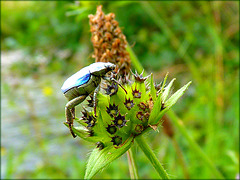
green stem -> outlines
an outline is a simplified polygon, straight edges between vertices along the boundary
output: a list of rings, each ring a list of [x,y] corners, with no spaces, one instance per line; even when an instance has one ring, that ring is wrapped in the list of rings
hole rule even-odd
[[[206,164],[212,171],[212,173],[217,177],[215,178],[219,178],[223,179],[224,178],[222,174],[220,173],[212,162],[199,146],[189,135],[187,132],[186,128],[185,128],[183,123],[175,114],[172,110],[169,110],[167,113],[170,118],[174,124],[180,131],[184,137],[188,142],[189,143],[189,147],[192,148],[193,152],[194,150],[196,154],[199,155]]]
[[[141,73],[143,70],[143,68],[137,57],[132,49],[129,45],[128,43],[126,49],[127,50],[130,56],[131,60],[132,63],[134,67],[137,71],[139,73]]]
[[[128,162],[129,166],[129,170],[131,179],[139,179],[138,174],[138,172],[136,164],[135,157],[132,150],[133,147],[131,148],[127,151]]]
[[[153,166],[161,177],[163,178],[161,179],[169,179],[169,178],[166,172],[158,160],[156,156],[150,148],[143,137],[141,136],[136,137],[135,139],[137,142],[139,146],[142,150],[148,159],[149,159]]]

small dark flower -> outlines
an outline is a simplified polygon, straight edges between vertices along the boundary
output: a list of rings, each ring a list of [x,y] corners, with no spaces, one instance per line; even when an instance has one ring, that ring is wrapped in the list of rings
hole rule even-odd
[[[91,137],[94,136],[94,132],[91,128],[91,130],[88,130],[89,135],[87,136]]]
[[[112,143],[113,141],[113,145],[117,145],[117,146],[121,144],[122,142],[122,137],[118,136],[114,136],[111,141]]]
[[[135,80],[141,83],[142,83],[150,76],[143,77],[143,70],[141,74],[138,74],[136,70],[134,75],[133,71],[132,73],[134,77],[135,79]]]
[[[141,98],[141,92],[139,92],[135,87],[135,90],[132,90],[132,94],[134,98]]]
[[[88,119],[85,120],[85,124],[86,123],[89,125],[86,127],[93,127],[95,124],[96,120],[94,116],[92,115],[91,114],[88,118]]]
[[[140,102],[138,105],[138,107],[144,111],[148,111],[149,109],[149,105],[143,102]]]
[[[121,116],[120,112],[118,115],[118,116],[115,117],[114,121],[113,121],[116,126],[120,128],[126,125],[127,121],[125,118],[125,116]]]
[[[140,111],[136,113],[136,117],[140,120],[143,120],[144,116],[143,112]]]
[[[120,76],[119,81],[123,83],[121,84],[132,84],[133,82],[131,78],[130,74],[126,74],[122,76]]]
[[[111,105],[110,103],[109,107],[105,107],[107,108],[107,112],[111,117],[115,117],[118,113],[119,112],[118,108],[118,104],[117,107],[115,104]]]
[[[133,107],[135,103],[134,104],[132,99],[131,101],[130,98],[129,99],[125,99],[125,102],[124,103],[126,108],[129,110]]]
[[[93,127],[95,124],[96,120],[94,116],[89,113],[86,109],[83,109],[82,114],[83,114],[82,119],[82,120],[86,120],[84,122],[88,124],[87,128],[88,127]]]
[[[159,91],[162,87],[162,82],[158,84],[154,83],[154,84],[156,91]]]
[[[105,147],[104,146],[103,142],[100,142],[100,141],[96,143],[97,147],[97,149],[98,147],[100,151],[101,150]]]
[[[147,119],[145,120],[149,120],[149,118],[150,114],[148,112],[144,114],[144,117]]]
[[[111,96],[117,93],[118,89],[118,85],[117,84],[113,82],[112,84],[107,86],[107,88],[105,88],[106,94]]]
[[[94,104],[93,95],[88,96],[91,98],[88,100],[87,99],[88,103],[89,108],[90,107],[94,107]]]
[[[135,132],[138,134],[142,132],[143,130],[143,126],[141,124],[137,124],[135,127]]]
[[[82,113],[83,115],[81,119],[83,120],[87,120],[89,118],[90,114],[84,107]]]
[[[114,125],[108,125],[107,130],[110,134],[114,134],[117,130],[116,126]]]
[[[164,103],[161,103],[161,110],[164,110],[166,108]]]

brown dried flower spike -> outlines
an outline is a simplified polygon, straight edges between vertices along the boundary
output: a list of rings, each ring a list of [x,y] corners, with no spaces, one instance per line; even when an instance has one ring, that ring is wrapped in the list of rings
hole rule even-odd
[[[114,13],[110,13],[106,15],[104,13],[102,10],[102,6],[101,5],[96,8],[98,9],[97,10],[96,15],[88,15],[89,19],[91,31],[92,35],[91,40],[93,44],[94,48],[94,54],[91,56],[96,59],[94,60],[97,62],[111,62],[117,65],[116,70],[116,72],[119,68],[119,75],[124,76],[130,72],[130,58],[129,54],[126,50],[127,43],[126,38],[123,34],[119,26],[117,21],[115,19],[115,15]]]

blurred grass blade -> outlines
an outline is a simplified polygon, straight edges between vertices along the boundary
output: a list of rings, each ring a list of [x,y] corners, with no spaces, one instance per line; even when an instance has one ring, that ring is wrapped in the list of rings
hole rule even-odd
[[[73,16],[81,14],[87,11],[88,9],[86,7],[82,7],[82,8],[70,11],[68,11],[66,12],[66,16]]]
[[[188,133],[185,127],[183,122],[178,118],[172,110],[169,110],[167,114],[171,119],[173,123],[179,130],[185,139],[188,141],[189,145],[189,146],[194,152],[196,154],[205,162],[205,165],[209,167],[216,178],[224,179],[223,175],[220,173],[213,163],[203,151],[200,147],[192,138]]]
[[[122,155],[131,147],[132,143],[133,137],[130,137],[123,146],[117,149],[112,146],[108,146],[101,150],[98,149],[100,148],[95,148],[91,154],[89,158],[86,170],[84,179],[89,179],[93,178],[96,174],[97,173],[113,161]]]

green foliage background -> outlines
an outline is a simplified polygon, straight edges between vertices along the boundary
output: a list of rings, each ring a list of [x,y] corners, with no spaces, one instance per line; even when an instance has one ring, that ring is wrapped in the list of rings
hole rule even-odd
[[[1,1],[1,104],[1,128],[2,132],[1,155],[2,159],[1,168],[1,178],[83,178],[88,155],[93,146],[79,139],[73,139],[64,125],[64,108],[66,101],[59,89],[66,78],[84,66],[95,61],[91,56],[93,49],[90,39],[91,36],[87,14],[95,14],[97,5],[102,4],[105,14],[113,12],[128,41],[147,73],[153,72],[154,80],[161,82],[168,71],[170,80],[176,76],[175,89],[179,88],[191,80],[192,84],[182,99],[172,108],[183,122],[192,138],[196,141],[220,171],[227,178],[235,178],[239,172],[239,2],[235,1],[208,1],[140,2],[121,1],[113,2],[101,2],[85,1],[81,2],[29,1],[11,2]],[[149,132],[146,137],[160,161],[172,178],[186,178],[185,170],[190,178],[213,178],[211,171],[205,165],[203,161],[192,151],[187,142],[181,135],[178,129],[174,127],[175,140],[169,139],[160,127],[158,132]],[[127,159],[125,154],[96,176],[96,178],[129,178]],[[157,174],[141,151],[135,146],[140,178],[159,178]],[[186,165],[182,166],[180,159],[181,153]],[[176,141],[181,152],[177,149]]]

